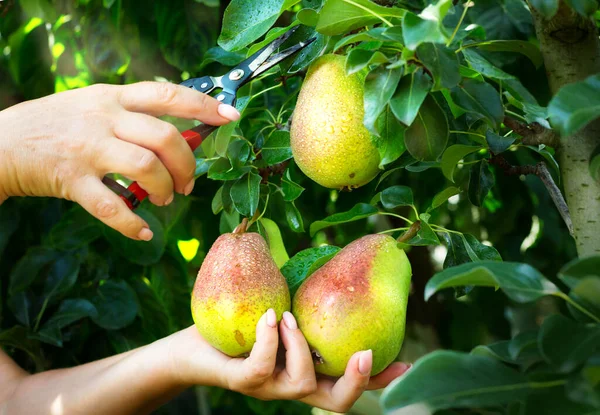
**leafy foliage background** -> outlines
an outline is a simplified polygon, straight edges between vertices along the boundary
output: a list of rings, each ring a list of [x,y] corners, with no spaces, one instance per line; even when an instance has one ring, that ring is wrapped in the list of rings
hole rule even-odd
[[[192,324],[188,296],[205,253],[220,233],[231,231],[243,216],[261,215],[276,222],[291,260],[283,269],[290,282],[299,283],[306,275],[306,255],[311,263],[369,232],[389,232],[398,237],[413,221],[420,221],[420,232],[406,245],[413,268],[413,285],[408,307],[407,337],[399,359],[418,363],[407,377],[386,391],[379,405],[379,393],[366,393],[353,410],[371,415],[420,402],[441,413],[589,413],[599,407],[598,326],[599,311],[598,256],[576,263],[575,244],[542,182],[535,176],[508,176],[491,160],[500,153],[515,166],[546,162],[559,185],[560,173],[551,147],[528,145],[504,123],[506,115],[527,123],[536,122],[569,134],[590,120],[576,120],[577,101],[565,94],[551,97],[529,10],[521,0],[487,0],[464,4],[459,2],[336,0],[232,0],[180,0],[147,2],[138,0],[4,0],[0,14],[0,109],[49,94],[101,82],[121,84],[145,80],[163,80],[177,83],[191,76],[222,73],[293,24],[302,26],[290,42],[315,35],[318,39],[305,52],[240,91],[241,122],[222,128],[197,151],[197,183],[191,197],[178,197],[170,207],[158,208],[145,201],[139,212],[150,224],[156,237],[149,243],[128,241],[69,202],[42,198],[12,198],[0,206],[0,342],[23,367],[35,371],[80,364],[138,347]],[[289,119],[307,66],[319,55],[334,51],[347,56],[347,70],[366,73],[366,125],[376,137],[382,158],[381,175],[367,185],[351,192],[324,189],[310,180],[295,166],[289,146]],[[161,409],[159,413],[310,413],[311,408],[295,402],[263,402],[223,390],[198,387]],[[569,4],[579,12],[599,17],[594,0],[572,0]],[[558,2],[538,0],[534,4],[550,16]],[[170,118],[182,131],[194,123]],[[267,234],[259,220],[254,229]]]

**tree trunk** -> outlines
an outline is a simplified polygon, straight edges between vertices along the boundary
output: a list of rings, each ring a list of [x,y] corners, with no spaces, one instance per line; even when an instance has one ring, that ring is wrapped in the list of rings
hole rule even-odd
[[[529,4],[534,21],[537,37],[539,41],[551,90],[554,95],[564,85],[583,80],[589,76],[600,72],[600,43],[597,29],[594,22],[579,15],[561,0],[558,11],[551,19],[547,19]],[[559,160],[566,199],[572,219],[577,250],[580,257],[596,254],[600,254],[600,183],[594,181],[589,172],[589,163],[592,152],[600,143],[600,120],[597,120],[571,136],[563,138],[561,146],[557,153]]]

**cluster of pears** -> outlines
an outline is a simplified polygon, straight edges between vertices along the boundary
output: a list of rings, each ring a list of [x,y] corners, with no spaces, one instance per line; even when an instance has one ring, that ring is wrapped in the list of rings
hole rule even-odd
[[[379,373],[395,360],[400,351],[404,338],[407,302],[412,270],[407,256],[391,236],[379,234],[367,235],[350,243],[325,264],[306,279],[291,299],[287,284],[271,255],[266,241],[260,234],[246,231],[247,223],[245,219],[233,232],[221,235],[212,246],[200,268],[193,290],[191,307],[194,321],[199,332],[212,346],[232,357],[245,356],[250,352],[256,339],[255,331],[259,319],[270,308],[274,308],[279,322],[284,311],[292,311],[313,353],[316,372],[338,377],[344,373],[349,359],[355,352],[371,349],[373,353],[372,375]]]
[[[380,156],[374,140],[363,123],[364,113],[364,73],[358,72],[347,74],[345,67],[346,58],[341,55],[327,54],[318,58],[310,65],[299,93],[290,128],[290,144],[295,163],[305,175],[322,186],[329,188],[350,190],[364,185],[372,180],[379,173]]]

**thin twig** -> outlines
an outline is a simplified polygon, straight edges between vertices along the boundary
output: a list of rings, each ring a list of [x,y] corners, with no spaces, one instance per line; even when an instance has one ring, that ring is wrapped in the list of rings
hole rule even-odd
[[[544,162],[540,162],[535,165],[512,166],[503,156],[496,155],[489,159],[490,164],[494,164],[503,170],[506,175],[528,175],[530,174],[538,176],[545,186],[565,223],[571,235],[574,236],[573,226],[569,211],[568,206],[560,190],[554,181],[545,163]]]
[[[415,221],[406,232],[405,232],[399,237],[397,239],[398,242],[405,243],[409,241],[414,237],[415,237],[420,229],[420,221]]]
[[[506,116],[504,119],[504,124],[518,134],[522,136],[522,143],[526,145],[538,145],[543,144],[554,148],[558,148],[560,143],[560,139],[558,135],[554,130],[544,127],[536,122],[529,124],[523,123],[513,118]]]

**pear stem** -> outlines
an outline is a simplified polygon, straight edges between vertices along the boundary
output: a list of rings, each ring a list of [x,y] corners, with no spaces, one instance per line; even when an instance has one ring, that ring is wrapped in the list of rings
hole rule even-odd
[[[232,233],[235,234],[241,234],[245,232],[246,232],[248,224],[248,220],[247,218],[243,218],[242,222],[234,229]]]
[[[407,242],[417,235],[417,234],[420,229],[420,221],[415,221],[406,232],[405,232],[399,237],[397,239],[398,242],[406,243]]]

